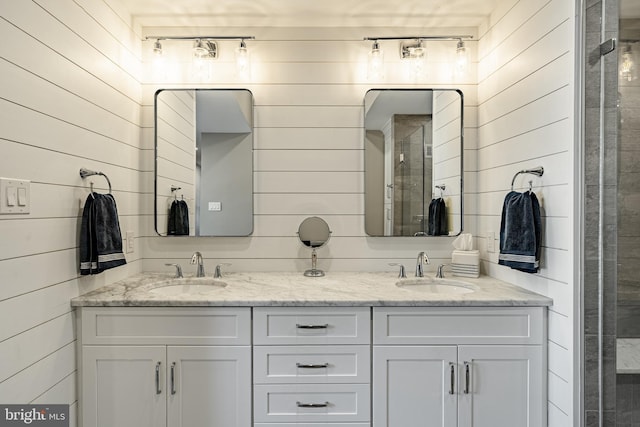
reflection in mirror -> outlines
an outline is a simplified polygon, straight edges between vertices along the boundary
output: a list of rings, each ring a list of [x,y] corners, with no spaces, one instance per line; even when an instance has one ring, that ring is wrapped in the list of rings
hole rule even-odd
[[[463,98],[460,90],[446,89],[375,89],[367,92],[364,100],[365,154],[365,232],[371,236],[423,236],[458,235],[462,230],[462,206]]]
[[[156,153],[155,186],[155,220],[156,232],[161,235],[218,236],[246,236],[253,232],[253,100],[251,92],[247,90],[191,89],[167,89],[157,91],[155,99]]]
[[[307,247],[312,248],[312,268],[304,272],[304,275],[308,277],[321,277],[326,274],[321,270],[317,269],[317,254],[316,249],[325,245],[329,239],[331,232],[327,223],[322,218],[316,217],[308,217],[300,225],[298,231],[298,235],[301,242]]]

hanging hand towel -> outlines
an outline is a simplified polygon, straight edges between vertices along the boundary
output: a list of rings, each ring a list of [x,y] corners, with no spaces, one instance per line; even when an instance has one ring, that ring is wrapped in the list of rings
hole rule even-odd
[[[438,198],[432,200],[429,206],[428,225],[428,235],[432,235],[436,236],[441,235],[448,235],[447,215],[445,202],[443,198]]]
[[[92,193],[87,199],[84,207],[81,227],[80,244],[80,271],[82,275],[97,274],[105,270],[126,264],[125,256],[122,251],[122,239],[115,200],[111,194]]]
[[[168,221],[168,235],[189,235],[189,223],[188,204],[183,200],[174,200],[171,205]]]
[[[511,268],[530,273],[537,273],[539,266],[541,239],[541,224],[540,207],[537,198],[533,192],[520,193],[512,191],[506,195],[503,206],[500,234],[500,245],[499,264],[511,267]]]

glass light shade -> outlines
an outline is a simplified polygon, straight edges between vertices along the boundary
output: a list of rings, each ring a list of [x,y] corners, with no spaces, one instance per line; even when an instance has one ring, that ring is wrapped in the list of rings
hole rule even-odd
[[[235,53],[236,57],[236,65],[237,71],[239,76],[243,78],[249,78],[251,69],[250,56],[245,43],[242,40],[240,47],[236,49]]]
[[[384,78],[384,52],[380,48],[376,41],[373,45],[372,49],[369,53],[368,60],[368,69],[367,76],[369,80],[379,80]]]
[[[456,48],[455,60],[454,69],[456,74],[461,75],[465,74],[468,68],[469,64],[469,54],[463,42],[459,41]]]

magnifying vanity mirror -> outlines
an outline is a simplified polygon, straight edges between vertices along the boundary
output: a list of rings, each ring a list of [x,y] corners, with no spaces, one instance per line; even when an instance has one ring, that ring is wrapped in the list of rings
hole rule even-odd
[[[372,89],[366,93],[364,103],[365,119],[365,232],[371,236],[444,236],[457,235],[462,231],[463,195],[462,163],[463,153],[463,96],[461,91],[453,89]]]
[[[298,236],[303,245],[312,249],[312,268],[304,272],[304,276],[311,277],[321,277],[325,275],[323,271],[317,268],[317,254],[316,249],[326,245],[331,234],[328,224],[321,218],[316,217],[309,217],[302,221],[298,230]]]
[[[219,236],[249,236],[253,230],[253,98],[250,91],[239,89],[163,89],[155,93],[155,226],[158,235]]]

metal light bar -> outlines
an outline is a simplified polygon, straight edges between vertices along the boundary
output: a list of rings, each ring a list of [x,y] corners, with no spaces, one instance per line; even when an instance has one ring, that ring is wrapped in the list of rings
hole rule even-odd
[[[387,37],[365,37],[364,40],[367,41],[390,40],[416,40],[449,41],[467,39],[471,39],[474,37],[470,35],[450,35],[448,36],[417,36]]]
[[[255,40],[255,36],[146,36],[145,40],[155,39],[156,40],[189,40],[193,41],[198,40],[210,41],[221,40]]]

